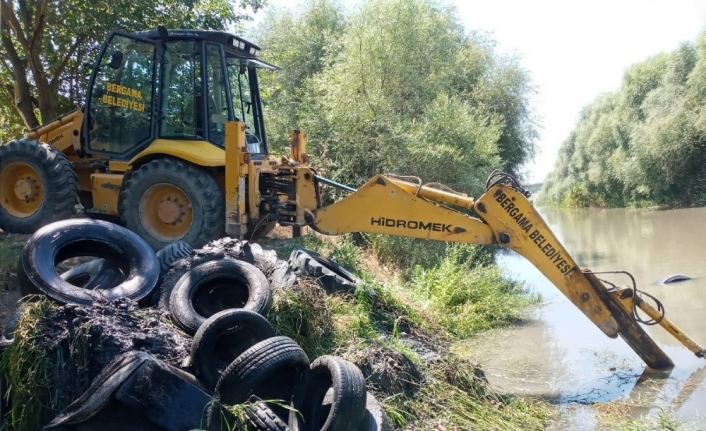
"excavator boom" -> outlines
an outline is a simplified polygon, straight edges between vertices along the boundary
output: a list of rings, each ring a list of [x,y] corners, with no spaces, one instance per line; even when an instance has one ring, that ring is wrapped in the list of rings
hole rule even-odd
[[[621,336],[649,367],[655,369],[666,369],[675,366],[671,360],[638,323],[634,308],[638,306],[698,356],[704,357],[704,349],[644,300],[635,288],[607,286],[589,269],[579,267],[530,202],[519,184],[507,174],[498,173],[483,195],[477,200],[456,192],[414,183],[393,176],[377,175],[350,195],[333,204],[316,208],[297,207],[308,225],[322,234],[337,235],[349,232],[367,232],[465,243],[503,246],[519,253],[532,263],[587,317],[610,338]],[[442,204],[476,210],[477,218]],[[309,190],[314,190],[316,178],[311,176]],[[303,177],[299,177],[296,189],[302,189]]]

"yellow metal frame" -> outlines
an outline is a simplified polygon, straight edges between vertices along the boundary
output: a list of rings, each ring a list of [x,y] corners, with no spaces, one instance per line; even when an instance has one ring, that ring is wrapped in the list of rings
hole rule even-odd
[[[123,174],[101,173],[94,173],[90,175],[91,190],[93,201],[93,206],[92,210],[109,215],[118,215],[118,203],[124,175]]]
[[[225,177],[225,193],[226,223],[225,230],[228,235],[242,238],[245,233],[248,221],[245,198],[246,194],[246,178],[248,173],[246,156],[247,152],[245,130],[245,124],[241,122],[229,122],[225,126],[225,156],[224,160],[226,168]]]
[[[615,337],[621,329],[603,302],[596,294],[592,285],[582,275],[580,269],[525,196],[510,187],[503,185],[494,185],[475,203],[475,209],[493,231],[497,242],[519,253],[531,262],[595,324],[609,337]]]
[[[673,367],[673,363],[635,320],[632,310],[633,301],[650,316],[657,318],[660,314],[638,296],[626,295],[622,289],[609,289],[590,271],[579,267],[531,204],[525,195],[511,187],[501,184],[493,185],[476,201],[465,195],[378,175],[347,197],[329,206],[318,208],[310,192],[314,187],[314,176],[310,168],[298,167],[296,172],[298,213],[303,213],[304,222],[320,233],[328,235],[337,235],[350,232],[367,232],[465,243],[502,245],[519,253],[533,264],[607,336],[614,338],[620,335],[651,369],[664,369]],[[706,351],[664,317],[660,324],[697,355],[703,357]],[[475,210],[479,219],[440,204],[444,203]]]
[[[329,235],[337,235],[349,232],[368,232],[419,238],[480,244],[492,244],[496,241],[490,226],[480,220],[430,201],[420,196],[416,196],[400,186],[398,181],[394,181],[383,175],[377,175],[355,192],[341,201],[320,209],[310,208],[315,218],[309,220],[314,230]]]
[[[130,166],[147,156],[160,155],[171,156],[182,159],[199,166],[210,167],[220,167],[225,166],[226,162],[225,150],[203,140],[190,140],[156,139],[150,146],[133,157],[128,163]]]
[[[28,139],[35,140],[48,144],[69,155],[74,154],[81,148],[80,139],[81,131],[84,115],[80,109],[78,109],[32,130],[26,135]]]

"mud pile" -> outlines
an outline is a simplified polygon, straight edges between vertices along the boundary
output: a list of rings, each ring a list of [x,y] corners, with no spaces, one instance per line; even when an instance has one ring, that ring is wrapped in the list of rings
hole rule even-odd
[[[296,273],[290,262],[278,259],[275,250],[265,250],[253,243],[224,238],[213,242],[170,264],[162,273],[153,291],[138,301],[125,298],[109,301],[97,299],[89,305],[57,304],[49,296],[33,295],[22,300],[15,319],[7,328],[7,340],[0,362],[0,389],[6,397],[0,406],[0,420],[12,421],[14,430],[64,429],[78,431],[95,429],[97,418],[111,418],[117,413],[129,415],[146,430],[182,430],[169,422],[188,412],[201,412],[203,405],[211,405],[217,392],[227,404],[254,403],[242,411],[249,429],[257,429],[258,415],[271,415],[277,408],[239,397],[238,373],[228,376],[233,385],[222,384],[227,370],[219,370],[222,375],[215,389],[198,376],[199,363],[193,364],[198,335],[188,331],[177,321],[173,303],[169,303],[175,286],[187,279],[196,284],[193,274],[201,267],[225,260],[250,263],[266,277],[260,285],[272,292],[289,292],[302,297],[301,279],[309,274]],[[346,376],[360,375],[356,384],[350,382],[339,389],[349,391],[358,399],[358,423],[367,430],[393,430],[391,423],[372,393],[365,396],[366,386],[376,394],[391,394],[399,389],[412,394],[423,381],[422,374],[410,360],[400,353],[388,352],[378,345],[371,345],[353,363],[337,357],[322,355],[317,362],[288,337],[277,336],[263,340],[254,340],[251,350],[267,342],[301,350],[302,359],[297,371],[300,375],[286,388],[287,395],[262,398],[292,400],[293,406],[316,416],[316,410],[340,411],[323,402],[324,391],[320,393],[321,400],[312,400],[297,387],[332,385],[325,375],[342,367],[347,368]],[[225,301],[218,292],[221,286],[193,287],[192,302],[210,295],[213,300],[210,305]],[[249,393],[268,393],[267,387],[280,388],[276,381],[289,374],[274,370],[269,382]],[[59,273],[91,260],[81,256],[74,256],[71,261],[63,261],[56,268]],[[204,328],[222,317],[225,311],[205,317]],[[195,413],[180,423],[189,425],[185,430],[204,428],[193,424]],[[292,420],[287,409],[277,412],[281,424]],[[326,291],[317,286],[317,303],[325,304]],[[110,420],[101,430],[124,429]],[[176,408],[168,405],[172,398],[188,403]],[[228,369],[237,369],[233,365],[248,353],[241,351]],[[320,363],[315,379],[307,368]],[[258,366],[265,368],[270,365],[252,355]],[[293,397],[288,391],[296,389],[305,394]],[[256,311],[266,322],[267,310]],[[146,401],[135,404],[135,396],[144,397]],[[317,284],[314,278],[306,278],[308,285]],[[223,334],[236,337],[232,328]],[[239,330],[247,334],[248,327],[242,326]],[[397,382],[401,379],[409,381],[401,386]],[[348,287],[350,279],[340,281]]]

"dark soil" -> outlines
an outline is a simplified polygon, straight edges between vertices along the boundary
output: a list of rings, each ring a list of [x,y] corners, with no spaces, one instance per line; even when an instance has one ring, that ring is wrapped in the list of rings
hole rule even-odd
[[[401,352],[376,344],[371,344],[355,354],[354,362],[360,369],[365,377],[368,387],[375,392],[388,396],[392,396],[403,393],[409,398],[416,393],[425,380],[423,373],[415,363],[407,356]]]
[[[109,362],[122,353],[137,350],[150,353],[167,364],[177,367],[188,357],[192,341],[171,324],[166,323],[165,314],[155,309],[146,309],[138,310],[136,302],[126,299],[111,302],[97,303],[89,307],[78,306],[73,304],[52,308],[38,324],[43,326],[45,339],[52,344],[47,353],[66,358],[80,356],[86,359],[85,365],[80,366],[74,360],[63,364],[65,369],[56,385],[56,389],[68,403],[79,397]],[[81,345],[85,352],[76,352],[77,345]],[[87,340],[79,339],[87,336]]]

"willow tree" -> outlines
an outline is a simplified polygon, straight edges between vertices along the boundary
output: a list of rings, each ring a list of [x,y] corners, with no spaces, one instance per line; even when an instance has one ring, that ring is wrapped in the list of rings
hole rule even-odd
[[[332,177],[357,186],[376,173],[387,172],[420,176],[425,181],[442,182],[454,188],[471,193],[480,193],[485,178],[491,169],[499,166],[516,172],[534,150],[534,125],[527,102],[531,89],[527,75],[518,65],[518,59],[500,57],[494,51],[494,41],[468,31],[462,25],[455,9],[430,0],[370,0],[348,16],[334,1],[312,0],[301,14],[272,16],[258,32],[266,55],[284,63],[285,68],[276,78],[288,84],[287,106],[270,104],[270,120],[293,127],[303,127],[308,131],[312,150],[316,153],[318,167]],[[336,11],[322,16],[324,10]],[[283,87],[273,87],[273,94]]]
[[[662,53],[630,67],[625,73],[620,91],[600,96],[584,110],[574,130],[562,147],[554,170],[547,179],[543,192],[547,201],[572,206],[677,205],[706,205],[706,124],[703,107],[706,102],[706,33],[703,33],[696,44],[686,43],[670,53]]]

